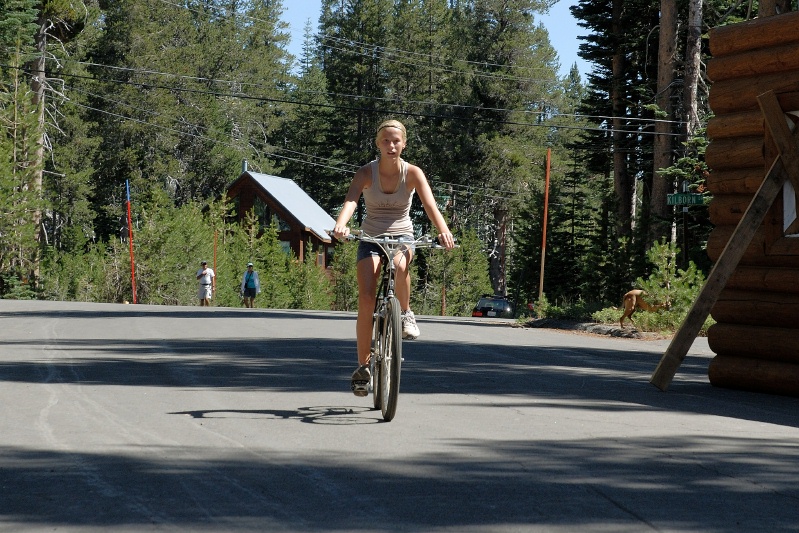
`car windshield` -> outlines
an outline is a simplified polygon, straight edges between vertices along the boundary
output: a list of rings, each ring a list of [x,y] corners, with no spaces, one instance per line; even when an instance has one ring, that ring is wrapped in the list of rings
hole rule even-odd
[[[501,311],[505,309],[506,305],[505,301],[483,298],[481,298],[477,304],[477,308],[483,309],[484,308],[488,308]]]

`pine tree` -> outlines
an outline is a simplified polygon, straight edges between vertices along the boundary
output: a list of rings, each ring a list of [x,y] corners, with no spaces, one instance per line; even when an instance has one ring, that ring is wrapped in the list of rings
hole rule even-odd
[[[141,2],[124,1],[109,4],[103,18],[106,29],[94,48],[93,63],[123,67],[115,70],[100,65],[92,69],[97,78],[107,80],[98,88],[101,95],[92,107],[101,110],[95,117],[103,144],[99,147],[94,178],[97,212],[108,206],[120,205],[116,192],[126,178],[145,201],[154,189],[167,190],[176,205],[220,196],[244,158],[254,169],[269,172],[279,167],[282,157],[274,157],[282,124],[282,99],[290,83],[288,55],[283,46],[288,37],[279,21],[280,1],[256,1],[239,4],[208,0],[187,6],[148,0]],[[106,212],[99,222],[101,235],[113,234],[118,213]]]
[[[283,136],[284,142],[282,153],[286,155],[281,176],[292,179],[320,205],[329,212],[340,206],[350,179],[357,167],[357,162],[336,160],[335,146],[327,141],[335,136],[331,129],[333,114],[332,103],[327,91],[326,79],[312,42],[309,28],[306,28],[303,55],[300,59],[301,69],[295,86],[290,89],[290,97],[294,105],[288,106]]]
[[[15,52],[9,55],[7,68],[0,71],[0,296],[10,287],[12,277],[25,284],[35,285],[32,277],[38,269],[37,221],[35,215],[41,208],[40,196],[36,181],[41,162],[37,157],[40,129],[38,119],[38,106],[32,102],[31,90],[23,69],[24,51],[22,32],[25,26],[21,24],[18,28]]]
[[[546,146],[546,129],[522,125],[531,121],[529,110],[540,112],[542,118],[548,111],[549,93],[557,84],[555,53],[544,30],[534,24],[534,13],[545,6],[536,2],[521,0],[506,2],[485,0],[465,3],[455,17],[456,25],[463,36],[458,44],[465,50],[471,72],[467,73],[467,81],[470,92],[468,102],[475,107],[465,113],[469,121],[458,125],[461,129],[450,170],[460,177],[453,179],[456,183],[470,187],[473,192],[468,204],[481,206],[484,215],[478,218],[484,225],[483,238],[489,250],[492,283],[495,292],[504,294],[507,287],[505,263],[508,243],[507,230],[520,204],[511,200],[529,187],[533,180],[542,176],[533,171],[533,165],[542,161],[545,150],[530,148],[534,146]],[[476,213],[464,217],[476,219]]]
[[[360,165],[372,159],[375,153],[374,132],[386,113],[380,101],[386,96],[387,78],[383,60],[377,52],[377,47],[385,44],[392,19],[392,0],[355,0],[344,3],[333,0],[323,0],[320,22],[321,56],[328,91],[334,95],[332,102],[346,111],[332,116],[330,131],[332,136],[329,140],[337,149],[333,156],[344,161],[354,162]]]
[[[330,310],[333,302],[333,292],[331,284],[324,271],[316,262],[316,253],[307,253],[304,261],[293,260],[288,273],[287,284],[289,291],[289,301],[288,308],[296,309]],[[306,245],[306,250],[313,250],[309,241]]]
[[[330,270],[334,296],[333,309],[341,311],[356,311],[358,307],[358,288],[356,268],[357,248],[359,244],[355,241],[343,241],[336,246]]]
[[[412,292],[412,307],[417,314],[456,316],[470,316],[472,309],[481,295],[491,290],[486,256],[481,252],[482,243],[474,230],[468,230],[458,235],[458,247],[450,251],[436,250],[419,250],[412,266],[412,281],[417,288]]]

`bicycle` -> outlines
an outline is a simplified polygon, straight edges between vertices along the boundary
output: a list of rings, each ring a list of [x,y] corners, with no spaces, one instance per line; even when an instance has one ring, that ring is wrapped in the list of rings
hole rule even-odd
[[[400,304],[394,293],[394,285],[396,273],[396,266],[393,260],[388,260],[406,248],[446,248],[429,236],[424,236],[418,239],[412,239],[383,236],[373,238],[359,231],[347,235],[348,240],[358,240],[378,245],[384,253],[381,257],[381,274],[378,286],[373,318],[372,339],[370,354],[371,387],[373,395],[373,404],[375,409],[380,409],[384,420],[388,422],[394,418],[398,401],[402,360],[402,329]]]

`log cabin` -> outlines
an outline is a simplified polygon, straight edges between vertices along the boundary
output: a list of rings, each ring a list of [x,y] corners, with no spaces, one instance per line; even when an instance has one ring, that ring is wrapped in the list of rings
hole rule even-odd
[[[710,142],[706,152],[706,161],[711,170],[707,185],[713,196],[710,206],[710,219],[715,226],[708,241],[707,252],[715,263],[778,155],[758,104],[758,96],[768,91],[774,92],[790,128],[799,118],[799,12],[788,12],[713,29],[710,33],[711,58],[706,71],[712,83],[709,102],[714,115],[706,128]],[[708,371],[710,383],[716,386],[799,397],[799,220],[797,216],[797,194],[789,179],[770,208],[711,310],[715,323],[708,332],[709,346],[715,354]]]
[[[308,254],[314,254],[318,265],[325,268],[329,265],[335,244],[327,232],[335,227],[335,220],[291,179],[249,171],[245,167],[239,177],[227,189],[227,197],[233,204],[234,216],[240,223],[249,211],[253,209],[261,227],[266,227],[273,221],[277,222],[278,230],[278,238],[287,252],[292,252],[299,261],[305,261]]]

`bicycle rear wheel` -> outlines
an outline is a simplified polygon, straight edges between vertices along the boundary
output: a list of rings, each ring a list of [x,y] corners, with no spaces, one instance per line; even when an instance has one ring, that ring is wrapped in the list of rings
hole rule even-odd
[[[398,401],[402,356],[402,337],[400,308],[398,300],[393,297],[389,299],[383,329],[383,333],[380,345],[381,349],[380,368],[380,385],[382,414],[385,421],[391,421],[395,415]]]

